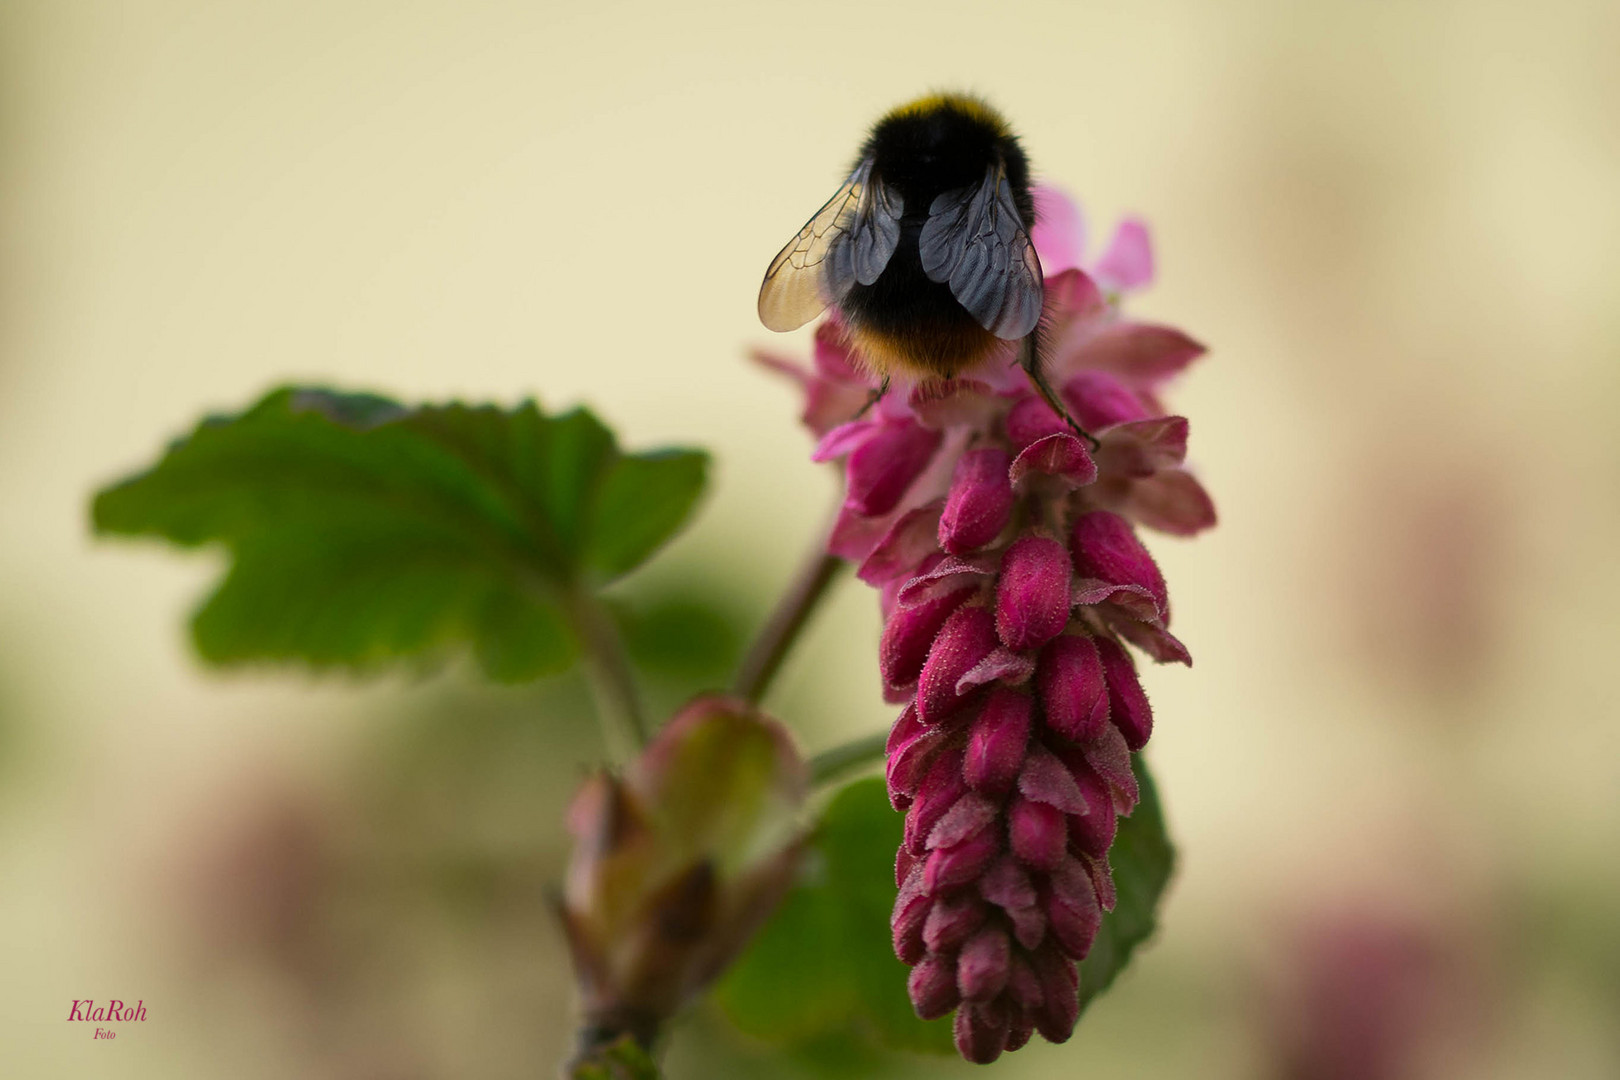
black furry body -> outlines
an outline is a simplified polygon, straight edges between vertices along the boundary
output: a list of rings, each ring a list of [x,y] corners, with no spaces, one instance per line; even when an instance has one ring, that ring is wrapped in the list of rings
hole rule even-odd
[[[998,116],[973,99],[946,96],[905,107],[879,121],[861,149],[860,160],[872,159],[872,178],[900,194],[904,201],[898,246],[877,282],[852,287],[839,306],[859,342],[870,352],[884,354],[878,366],[922,368],[947,378],[983,358],[998,343],[958,301],[946,282],[930,281],[923,268],[918,241],[933,202],[940,194],[978,184],[988,167],[998,163],[1004,169],[1026,231],[1034,226],[1034,208],[1027,159],[1018,142]]]

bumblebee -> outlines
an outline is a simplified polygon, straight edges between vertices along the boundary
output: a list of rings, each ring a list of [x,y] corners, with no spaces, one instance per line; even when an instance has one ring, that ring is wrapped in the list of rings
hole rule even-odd
[[[1002,116],[976,97],[950,93],[926,96],[891,111],[874,125],[846,182],[768,265],[757,306],[762,323],[774,332],[796,329],[832,306],[841,313],[859,358],[888,385],[890,376],[951,378],[987,359],[1005,341],[1019,342],[1019,360],[1041,393],[1063,417],[1069,416],[1048,386],[1041,371],[1039,327],[1044,297],[1043,273],[1029,235],[1036,219],[1027,158]]]

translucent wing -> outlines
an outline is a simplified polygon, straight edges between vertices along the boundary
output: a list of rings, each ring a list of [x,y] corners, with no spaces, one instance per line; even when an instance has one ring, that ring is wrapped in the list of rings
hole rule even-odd
[[[934,199],[919,238],[919,252],[925,273],[934,282],[948,282],[953,296],[986,329],[1003,339],[1022,339],[1036,328],[1042,308],[1044,284],[1038,258],[1022,221],[1003,167],[998,163],[989,167],[982,183],[943,193]]]
[[[855,284],[870,285],[878,279],[898,244],[903,201],[898,193],[872,178],[872,161],[869,157],[859,164],[846,182],[770,263],[757,302],[761,322],[775,332],[796,329],[848,294]]]

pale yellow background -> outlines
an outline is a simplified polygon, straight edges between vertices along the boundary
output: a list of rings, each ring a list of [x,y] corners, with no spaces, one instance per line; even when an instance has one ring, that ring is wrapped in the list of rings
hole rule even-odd
[[[1033,1046],[996,1069],[1029,1076],[1263,1077],[1265,981],[1287,962],[1283,929],[1336,905],[1396,911],[1476,945],[1488,1019],[1436,1037],[1420,1076],[1601,1078],[1620,1074],[1620,753],[1614,673],[1620,586],[1620,8],[1612,3],[321,3],[11,2],[0,7],[0,1076],[49,1078],[303,1075],[304,1060],[272,1021],[276,1002],[225,999],[203,1016],[164,936],[165,868],[191,827],[266,765],[314,777],[411,685],[204,674],[187,654],[181,620],[219,562],[88,538],[87,493],[146,460],[204,410],[234,407],[295,376],[422,397],[589,402],[635,446],[691,440],[716,452],[716,489],[685,549],[719,551],[754,589],[773,589],[822,515],[832,484],[808,463],[790,392],[740,359],[767,337],[752,312],[762,266],[840,179],[865,125],[886,107],[932,86],[985,92],[1017,123],[1039,172],[1081,196],[1099,234],[1123,211],[1152,221],[1161,277],[1138,310],[1185,327],[1213,350],[1173,394],[1223,524],[1198,542],[1156,541],[1197,667],[1150,672],[1159,725],[1151,750],[1184,861],[1155,947],[1068,1047]],[[802,703],[815,745],[879,728],[872,598],[850,587],[788,671],[781,707]],[[534,997],[497,1022],[537,1027],[541,1059],[498,1063],[478,1055],[484,1016],[439,1010],[442,1076],[546,1076],[567,1035],[566,972],[557,952]],[[145,997],[152,1019],[103,1044],[62,1019],[73,997]]]

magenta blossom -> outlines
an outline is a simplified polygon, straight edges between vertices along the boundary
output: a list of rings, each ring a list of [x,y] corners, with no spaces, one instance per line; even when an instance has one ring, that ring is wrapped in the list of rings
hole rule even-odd
[[[895,386],[872,410],[858,416],[877,382],[860,369],[835,315],[817,329],[813,371],[771,356],[759,359],[799,380],[805,391],[804,422],[820,439],[813,458],[845,461],[846,497],[828,544],[880,593],[885,621],[878,660],[887,700],[905,705],[889,737],[887,775],[891,801],[906,814],[892,924],[895,953],[912,968],[909,991],[918,1015],[932,1019],[956,1010],[955,1041],[964,1058],[983,1063],[1024,1044],[1036,1030],[1055,1043],[1070,1037],[1078,1014],[1078,969],[1115,897],[1108,855],[1119,815],[1130,815],[1139,797],[1130,756],[1149,741],[1153,717],[1126,643],[1157,661],[1191,662],[1186,648],[1171,634],[1167,587],[1135,526],[1189,536],[1215,524],[1213,502],[1184,465],[1187,419],[1166,414],[1158,398],[1161,386],[1205,350],[1178,330],[1123,317],[1120,298],[1153,278],[1146,227],[1127,220],[1097,262],[1085,263],[1079,209],[1062,194],[1042,188],[1033,239],[1046,271],[1044,321],[1047,374],[1078,422],[1099,441],[1094,451],[1042,400],[1015,361],[1013,346],[958,379]]]

